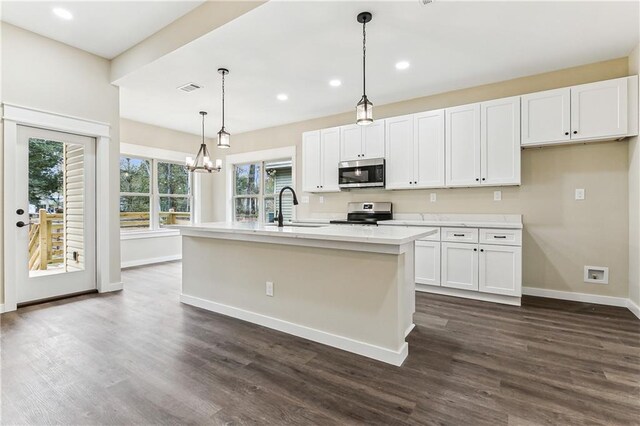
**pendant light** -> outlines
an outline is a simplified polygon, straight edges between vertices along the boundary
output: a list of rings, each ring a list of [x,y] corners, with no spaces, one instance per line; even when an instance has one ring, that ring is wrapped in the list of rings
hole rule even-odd
[[[356,106],[356,123],[359,125],[368,125],[373,123],[373,104],[368,99],[366,93],[366,24],[371,21],[373,15],[369,12],[363,12],[357,15],[357,21],[362,24],[363,28],[363,94],[361,99]]]
[[[229,70],[225,68],[219,68],[218,71],[222,76],[222,126],[218,134],[218,148],[230,148],[230,135],[225,129],[224,119],[225,117],[225,75],[229,74]]]
[[[210,173],[213,171],[220,172],[222,168],[222,160],[218,159],[215,162],[215,167],[211,160],[210,155],[205,140],[205,117],[208,113],[204,111],[200,111],[199,113],[202,117],[202,141],[198,152],[195,158],[189,157],[186,158],[186,167],[189,172],[206,172]]]

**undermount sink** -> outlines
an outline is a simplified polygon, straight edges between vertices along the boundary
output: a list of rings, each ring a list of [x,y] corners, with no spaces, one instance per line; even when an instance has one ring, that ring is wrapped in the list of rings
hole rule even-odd
[[[287,227],[300,227],[315,228],[319,228],[328,226],[327,224],[323,224],[303,223],[286,223],[282,226]],[[277,223],[270,223],[265,225],[265,226],[270,227],[277,227]]]

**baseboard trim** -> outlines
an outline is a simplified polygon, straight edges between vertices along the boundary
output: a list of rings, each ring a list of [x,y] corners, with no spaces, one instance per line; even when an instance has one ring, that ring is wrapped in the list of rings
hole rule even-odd
[[[100,293],[113,292],[123,290],[123,282],[114,282],[116,283],[111,283],[107,285],[105,289],[101,290]]]
[[[494,303],[505,304],[515,306],[521,306],[521,297],[501,295],[456,289],[422,284],[416,282],[416,291],[421,292],[437,294],[457,297]]]
[[[182,294],[180,298],[181,302],[193,306],[256,324],[309,340],[374,359],[400,367],[408,354],[408,344],[404,341],[399,350],[395,351],[316,329],[296,324],[283,320],[234,307],[214,302],[188,295]]]
[[[527,295],[541,297],[565,300],[613,306],[620,307],[628,307],[628,298],[605,296],[583,293],[569,292],[530,287],[523,287],[523,295]]]
[[[0,314],[4,313],[5,311],[5,306],[4,304],[0,304]]]
[[[627,299],[627,307],[636,317],[640,319],[640,307],[636,304],[630,299]]]
[[[160,257],[143,259],[125,262],[121,262],[121,269],[124,269],[134,267],[147,265],[165,262],[178,260],[182,260],[182,254],[167,256]]]
[[[406,330],[404,334],[405,339],[411,332],[412,332],[415,327],[415,325],[416,324],[412,323],[411,324]]]

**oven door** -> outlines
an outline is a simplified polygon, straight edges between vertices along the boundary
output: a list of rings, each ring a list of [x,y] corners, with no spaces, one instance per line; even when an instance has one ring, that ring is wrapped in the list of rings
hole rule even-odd
[[[385,166],[383,158],[374,160],[365,160],[346,162],[341,162],[339,169],[339,188],[356,188],[379,187],[384,187],[385,183]]]

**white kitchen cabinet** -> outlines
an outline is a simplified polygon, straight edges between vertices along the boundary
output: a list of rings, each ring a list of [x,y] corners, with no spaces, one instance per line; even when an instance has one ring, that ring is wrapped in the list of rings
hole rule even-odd
[[[616,79],[575,86],[571,88],[571,136],[572,140],[591,139],[597,139],[611,137],[621,137],[627,135],[627,123],[628,117],[627,108],[628,104],[627,97],[627,78]]]
[[[336,192],[340,190],[338,184],[338,166],[340,154],[340,130],[338,127],[303,133],[302,149],[303,163],[303,191],[310,192]]]
[[[414,157],[415,153],[414,144],[414,115],[406,115],[385,120],[385,124],[386,162],[385,166],[386,172],[386,189],[410,189],[415,187],[414,170]]]
[[[530,145],[539,145],[549,143],[561,143],[569,141],[571,128],[570,119],[570,112],[571,92],[569,88],[550,90],[521,96],[522,108],[522,119],[521,123],[522,131],[522,138],[521,143],[523,146]]]
[[[440,242],[434,241],[426,241],[420,240],[415,243],[415,283],[437,286],[440,286],[441,248]]]
[[[385,154],[384,127],[384,120],[379,120],[367,126],[362,126],[355,124],[340,127],[340,161],[352,161],[362,159],[367,159],[384,158]]]
[[[445,154],[446,162],[445,166],[447,186],[472,186],[480,183],[480,169],[481,165],[480,148],[480,103],[445,109],[446,120],[445,139],[446,143]]]
[[[316,192],[319,188],[321,184],[321,171],[322,163],[321,158],[320,131],[305,132],[302,136],[302,156],[303,184],[303,191],[310,192]]]
[[[478,248],[477,244],[441,242],[441,254],[442,258],[441,267],[441,286],[450,288],[477,291],[479,278],[478,273]]]
[[[637,135],[638,76],[632,76],[535,93],[522,96],[522,146],[540,146],[556,144],[605,140]]]
[[[520,120],[520,96],[489,101],[481,103],[481,135],[480,139],[481,167],[481,185],[519,185],[521,181],[520,173],[521,165]]]
[[[480,292],[520,297],[521,293],[521,283],[522,279],[521,275],[522,265],[521,247],[480,244],[479,247],[479,286],[478,288]]]
[[[413,118],[414,132],[414,162],[413,166],[414,182],[414,186],[420,188],[433,188],[444,187],[445,183],[445,114],[443,109],[431,111],[415,114]]]

